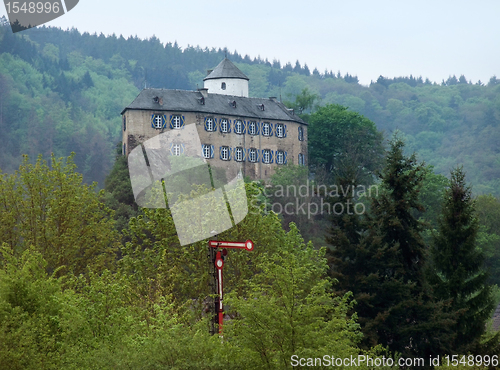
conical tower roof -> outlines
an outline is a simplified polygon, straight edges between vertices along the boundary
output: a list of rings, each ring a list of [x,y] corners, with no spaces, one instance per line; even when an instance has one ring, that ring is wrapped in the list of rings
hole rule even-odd
[[[238,69],[229,59],[225,58],[211,73],[204,78],[204,80],[226,78],[235,78],[249,80],[249,78]]]

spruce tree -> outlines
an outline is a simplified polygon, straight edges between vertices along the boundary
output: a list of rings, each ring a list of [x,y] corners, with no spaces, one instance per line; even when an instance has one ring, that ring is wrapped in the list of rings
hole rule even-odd
[[[444,195],[442,214],[438,222],[438,232],[433,235],[433,243],[431,248],[434,270],[433,278],[436,285],[436,293],[442,300],[450,300],[449,311],[453,313],[456,321],[454,328],[456,336],[453,346],[454,351],[461,354],[477,350],[478,340],[485,331],[486,323],[494,309],[491,287],[486,284],[488,276],[483,267],[484,257],[481,251],[477,248],[476,239],[479,227],[478,220],[475,209],[475,201],[472,196],[470,187],[465,184],[465,175],[462,168],[456,168],[451,173],[451,178],[449,186]]]
[[[365,274],[371,257],[365,243],[361,243],[363,231],[366,227],[364,217],[352,211],[353,204],[360,200],[353,197],[352,186],[356,189],[359,184],[354,166],[346,166],[343,171],[336,173],[335,182],[338,191],[327,198],[331,208],[330,227],[326,239],[328,246],[326,253],[329,266],[329,276],[334,279],[333,292],[337,295],[342,296],[348,292],[352,292],[356,305],[350,313],[357,313],[362,327],[366,325],[371,296],[366,292],[369,278]],[[377,344],[377,338],[372,335],[365,334],[363,341],[365,348],[370,348]],[[346,211],[350,206],[351,212]]]
[[[424,166],[417,162],[415,155],[404,156],[404,142],[396,137],[392,141],[386,159],[386,165],[380,176],[380,194],[373,198],[370,211],[363,220],[350,219],[345,217],[335,222],[330,240],[331,252],[332,276],[339,280],[339,288],[352,291],[358,304],[355,308],[364,334],[364,345],[368,347],[378,343],[388,347],[391,351],[401,353],[405,357],[436,355],[446,352],[451,337],[450,326],[452,322],[442,311],[442,305],[434,300],[426,280],[424,272],[426,265],[426,247],[421,234],[423,226],[414,216],[416,210],[423,210],[418,200],[420,186],[426,173]],[[359,235],[357,240],[351,237]]]

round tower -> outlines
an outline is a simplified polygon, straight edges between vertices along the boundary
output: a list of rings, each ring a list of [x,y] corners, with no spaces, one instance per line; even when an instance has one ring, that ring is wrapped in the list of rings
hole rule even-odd
[[[249,78],[240,71],[229,59],[226,58],[204,78],[204,88],[208,88],[208,93],[220,94],[236,96],[249,97],[249,91],[248,84]]]

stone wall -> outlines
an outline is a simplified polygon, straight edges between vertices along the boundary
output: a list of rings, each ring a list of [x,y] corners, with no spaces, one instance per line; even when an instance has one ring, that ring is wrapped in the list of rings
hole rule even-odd
[[[260,131],[258,135],[251,135],[247,132],[243,134],[234,133],[234,121],[239,120],[248,122],[256,119],[245,117],[225,115],[209,115],[192,112],[137,110],[127,109],[124,114],[125,126],[123,132],[123,141],[126,156],[135,147],[141,143],[167,130],[177,130],[170,128],[168,120],[171,115],[179,115],[184,117],[184,125],[195,123],[197,128],[201,144],[214,145],[214,157],[206,160],[210,165],[225,169],[228,179],[233,179],[241,168],[243,175],[255,179],[268,179],[279,165],[275,163],[269,164],[262,163],[262,150],[267,149],[275,152],[279,150],[287,153],[287,163],[298,164],[299,153],[303,154],[307,160],[307,126],[293,121],[261,120],[256,120],[260,125]],[[252,163],[247,158],[242,162],[235,162],[234,157],[234,150],[237,146],[247,150],[251,148],[258,149],[261,153],[258,162]],[[268,122],[274,125],[278,123],[286,125],[286,137],[280,138],[276,137],[276,132],[271,136],[262,136],[262,122]],[[153,114],[165,115],[167,119],[166,128],[156,129],[152,127],[151,118]],[[227,146],[233,149],[233,156],[228,162],[220,159],[219,150],[220,146]],[[217,131],[208,133],[205,128],[205,117],[215,118],[217,122]],[[222,133],[220,129],[220,121],[223,117],[231,122],[231,133]],[[299,142],[298,133],[298,127],[303,127],[304,135],[304,140]]]

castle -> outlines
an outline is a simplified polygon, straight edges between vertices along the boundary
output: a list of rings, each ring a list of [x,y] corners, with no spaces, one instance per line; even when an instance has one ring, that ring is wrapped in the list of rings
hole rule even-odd
[[[211,166],[223,168],[231,179],[241,170],[243,175],[255,180],[269,178],[277,167],[289,163],[306,165],[307,151],[307,124],[275,98],[249,98],[249,79],[228,59],[226,58],[204,78],[204,87],[194,91],[158,89],[150,88],[142,90],[132,103],[121,111],[123,126],[123,154],[127,155],[137,146],[149,139],[168,130],[182,130],[185,125],[195,123],[201,143],[201,154]],[[184,147],[183,143],[172,143],[170,149],[171,155],[182,155]]]

